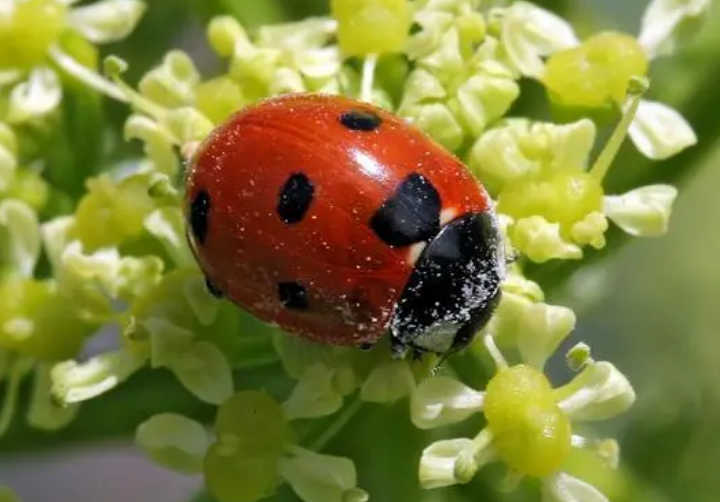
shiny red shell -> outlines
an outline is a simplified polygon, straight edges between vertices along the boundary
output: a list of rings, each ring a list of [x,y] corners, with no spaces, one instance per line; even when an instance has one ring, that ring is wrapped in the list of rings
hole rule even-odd
[[[208,199],[201,223],[202,240],[191,231],[189,237],[199,263],[211,284],[224,296],[266,322],[275,323],[289,332],[336,345],[374,343],[386,332],[396,304],[413,270],[410,246],[391,247],[381,240],[369,225],[370,219],[407,176],[415,172],[430,180],[440,196],[445,216],[488,210],[490,200],[483,188],[458,159],[404,120],[371,105],[338,96],[297,94],[270,99],[242,110],[218,128],[198,147],[187,172],[186,207],[189,214],[201,191]],[[290,225],[277,216],[279,193],[293,173],[303,173],[312,183],[314,191],[310,205],[300,221]],[[306,309],[288,309],[278,297],[278,283],[298,282],[306,286]],[[349,111],[370,112],[382,120],[374,130],[354,130],[343,125],[338,117]]]

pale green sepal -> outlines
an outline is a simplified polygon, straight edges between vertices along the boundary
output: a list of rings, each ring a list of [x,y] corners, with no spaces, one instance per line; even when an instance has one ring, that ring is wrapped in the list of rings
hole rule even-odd
[[[569,23],[565,20],[549,11],[524,1],[517,1],[512,3],[510,7],[501,12],[500,40],[509,58],[521,73],[525,76],[536,78],[541,77],[544,67],[542,57],[579,45],[579,41]]]
[[[39,118],[56,109],[60,103],[62,96],[62,90],[59,78],[53,70],[47,67],[40,66],[33,69],[25,81],[16,85],[10,92],[6,120],[11,123],[20,123]]]
[[[336,413],[343,405],[343,395],[335,386],[335,371],[324,364],[320,363],[311,366],[306,369],[296,384],[290,396],[282,405],[288,420],[310,418],[316,418]]]
[[[156,210],[146,217],[144,224],[145,229],[159,240],[168,254],[172,259],[176,266],[181,267],[195,263],[193,255],[187,243],[185,235],[186,223],[182,211],[179,207],[172,207],[168,206]]]
[[[608,498],[590,484],[570,475],[561,472],[543,479],[542,502],[609,502]]]
[[[418,474],[420,485],[425,489],[431,489],[455,485],[466,481],[466,479],[460,479],[461,470],[457,468],[461,458],[465,459],[472,458],[475,447],[473,440],[463,438],[436,441],[423,450],[420,461]]]
[[[207,432],[201,424],[185,416],[173,413],[162,413],[151,417],[136,428],[135,443],[146,452],[155,463],[181,473],[193,474],[202,472],[204,456],[210,442]]]
[[[174,49],[166,54],[161,64],[144,75],[138,84],[138,88],[143,95],[160,105],[167,108],[174,108],[193,104],[195,99],[195,89],[200,81],[200,75],[191,58],[184,52]]]
[[[133,31],[146,9],[145,2],[138,0],[101,0],[88,5],[75,8],[69,11],[68,23],[85,37],[92,42],[100,44],[118,41],[124,39]]]
[[[438,376],[425,379],[420,383],[412,394],[410,407],[411,419],[414,425],[421,429],[427,429],[449,425],[460,422],[477,413],[481,412],[483,404],[483,393],[475,390],[449,377]]]
[[[595,421],[604,420],[619,415],[631,407],[636,398],[635,392],[627,378],[612,364],[606,361],[588,363],[582,371],[568,384],[555,390],[557,398],[561,401],[557,404],[575,421]]]
[[[212,404],[220,404],[231,396],[233,392],[233,385],[232,372],[229,362],[221,350],[211,343],[203,341],[193,341],[185,350],[174,355],[167,365],[183,385],[187,389],[201,401]]]
[[[118,386],[147,363],[147,355],[133,353],[124,350],[110,351],[94,357],[82,363],[75,361],[67,361],[56,364],[51,370],[51,378],[53,383],[51,393],[54,399],[63,405],[81,402],[98,396]]]
[[[61,429],[70,424],[78,414],[80,408],[80,404],[72,404],[61,406],[51,398],[51,394],[52,380],[50,374],[52,365],[45,363],[38,365],[35,370],[33,383],[27,415],[27,421],[30,426],[39,430],[54,431]]]
[[[698,21],[704,18],[712,4],[712,0],[652,0],[647,7],[643,15],[638,40],[650,58],[662,55],[671,55],[676,51],[678,43],[686,31],[692,31],[692,35],[696,34]]]
[[[398,360],[381,363],[372,370],[363,384],[360,393],[360,398],[364,401],[378,403],[392,403],[410,394],[415,387],[415,379],[406,360]]]
[[[27,278],[32,276],[41,248],[41,239],[39,223],[36,213],[23,202],[13,199],[7,199],[0,202],[0,264],[3,274]]]
[[[631,139],[639,151],[645,156],[653,160],[663,160],[673,156],[685,149],[697,143],[697,136],[691,127],[680,113],[665,104],[653,101],[641,100],[634,118],[629,128],[628,133]]]
[[[211,325],[216,318],[220,307],[220,301],[209,292],[205,278],[200,273],[198,275],[187,280],[184,286],[184,295],[193,312],[202,325]]]
[[[547,361],[572,331],[576,324],[576,317],[573,311],[567,307],[551,305],[544,303],[534,303],[526,309],[520,323],[517,341],[518,349],[524,362],[538,369],[542,370]]]
[[[673,205],[678,193],[677,189],[670,185],[659,184],[641,187],[619,196],[604,196],[604,211],[607,217],[627,233],[633,236],[654,237],[663,235],[667,232]]]
[[[365,492],[357,488],[357,477],[355,467],[352,460],[346,458],[319,454],[297,446],[293,446],[289,455],[280,459],[279,470],[281,477],[287,481],[300,499],[306,502],[364,502],[369,498]]]

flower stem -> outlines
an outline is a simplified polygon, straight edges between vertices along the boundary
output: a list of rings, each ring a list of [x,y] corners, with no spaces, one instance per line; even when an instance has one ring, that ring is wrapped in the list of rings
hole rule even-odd
[[[342,411],[330,425],[326,428],[324,432],[313,441],[308,449],[315,451],[320,451],[360,410],[362,408],[363,402],[358,396],[353,402]]]

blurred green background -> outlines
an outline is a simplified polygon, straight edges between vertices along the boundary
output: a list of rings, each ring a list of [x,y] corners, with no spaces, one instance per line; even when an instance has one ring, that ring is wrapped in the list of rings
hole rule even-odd
[[[609,191],[617,193],[647,183],[672,182],[681,188],[668,236],[646,240],[629,240],[613,232],[607,249],[593,255],[577,274],[577,264],[539,267],[535,275],[548,290],[551,302],[561,302],[577,309],[580,323],[570,343],[582,339],[593,345],[595,358],[612,360],[634,382],[639,400],[629,414],[606,425],[600,433],[616,435],[623,449],[622,466],[628,489],[618,489],[615,502],[712,502],[720,500],[720,250],[720,152],[716,145],[720,130],[720,9],[717,4],[698,39],[672,58],[653,62],[651,97],[678,107],[696,129],[700,145],[666,162],[650,164],[626,144],[608,182]],[[19,426],[0,445],[0,483],[14,487],[26,502],[102,502],[127,501],[178,502],[192,499],[200,480],[180,477],[151,465],[129,443],[134,425],[156,411],[186,411],[200,417],[211,413],[185,394],[157,393],[173,380],[165,375],[140,376],[115,393],[88,404],[80,419],[61,435],[34,434]],[[348,423],[344,432],[329,444],[327,450],[355,458],[361,486],[370,492],[373,501],[446,501],[535,500],[536,493],[524,489],[512,494],[497,493],[498,471],[491,469],[471,485],[458,490],[417,491],[415,470],[421,449],[429,440],[413,429],[406,417],[406,402],[389,409],[369,405]],[[173,46],[188,50],[204,71],[212,72],[216,63],[205,46],[202,23],[216,13],[232,13],[249,26],[320,13],[327,9],[327,0],[148,0],[150,10],[137,31],[127,40],[106,49],[131,61],[130,79],[137,78]],[[573,18],[581,33],[606,28],[636,33],[646,0],[545,0],[543,5]],[[119,133],[127,109],[110,103],[104,111]],[[537,90],[530,86],[515,112],[534,113]],[[273,377],[271,372],[254,376],[255,381],[266,383]],[[137,145],[128,145],[118,155],[139,151]],[[295,500],[289,492],[281,490],[277,499]],[[564,377],[558,363],[555,376]]]

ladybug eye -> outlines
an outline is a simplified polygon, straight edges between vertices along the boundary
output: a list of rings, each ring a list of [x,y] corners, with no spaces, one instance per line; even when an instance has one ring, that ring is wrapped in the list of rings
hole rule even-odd
[[[280,218],[287,224],[294,224],[300,222],[309,208],[314,196],[314,187],[312,183],[306,175],[302,173],[297,173],[290,176],[280,191],[277,208],[277,212]]]
[[[344,126],[351,130],[368,131],[372,131],[378,128],[382,124],[382,119],[376,114],[370,111],[360,110],[352,110],[342,113],[339,120]]]
[[[370,224],[377,236],[389,246],[394,247],[400,247],[427,240],[436,235],[440,228],[440,219],[441,201],[438,192],[428,179],[417,173],[413,173],[406,178],[395,191],[393,195],[384,202],[371,219]]]
[[[207,236],[208,226],[208,217],[211,205],[211,200],[209,194],[206,190],[203,189],[198,191],[191,204],[189,217],[190,221],[190,225],[193,234],[199,243],[202,244]]]

